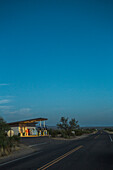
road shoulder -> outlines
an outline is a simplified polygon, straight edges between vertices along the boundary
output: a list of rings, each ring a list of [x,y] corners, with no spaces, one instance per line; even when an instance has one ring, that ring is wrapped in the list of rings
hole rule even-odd
[[[26,156],[35,152],[37,151],[33,148],[29,148],[31,147],[21,144],[20,145],[15,151],[14,151],[10,154],[6,156],[0,157],[0,164],[3,163],[13,160],[19,158]]]
[[[94,132],[90,134],[84,134],[80,136],[76,136],[72,138],[69,139],[60,137],[52,138],[51,136],[51,139],[58,140],[69,140],[69,141],[82,139],[90,136],[97,133],[99,131],[95,131],[97,132]]]

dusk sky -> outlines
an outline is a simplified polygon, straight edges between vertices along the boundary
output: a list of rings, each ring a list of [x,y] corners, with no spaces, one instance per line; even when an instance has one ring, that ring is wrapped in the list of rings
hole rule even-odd
[[[8,122],[16,121],[33,118],[44,117],[48,118],[47,125],[55,125],[59,121],[61,116],[78,119],[80,126],[98,126],[113,125],[113,1],[111,0],[65,0],[13,0],[0,0],[0,115]]]

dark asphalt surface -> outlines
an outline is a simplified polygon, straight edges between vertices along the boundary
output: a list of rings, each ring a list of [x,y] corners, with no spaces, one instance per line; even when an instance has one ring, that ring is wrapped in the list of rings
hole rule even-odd
[[[20,160],[1,166],[0,165],[0,170],[4,169],[5,170],[35,170],[40,168],[44,170],[44,169],[59,170],[66,169],[66,170],[70,169],[75,170],[113,170],[113,145],[112,138],[113,140],[113,135],[110,135],[105,132],[101,131],[99,131],[99,132],[86,138],[80,140],[66,141],[61,141],[46,139],[48,138],[42,139],[41,137],[40,141],[45,142],[45,144],[38,146],[39,145],[34,146],[38,148],[38,152],[33,155],[30,156]],[[82,147],[81,148],[77,150],[77,149],[80,145]],[[36,139],[34,139],[36,145]],[[29,143],[32,144],[32,143],[33,142]]]

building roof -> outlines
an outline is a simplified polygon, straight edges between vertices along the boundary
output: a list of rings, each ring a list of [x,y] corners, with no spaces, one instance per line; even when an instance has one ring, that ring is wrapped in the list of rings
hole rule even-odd
[[[8,123],[8,125],[22,124],[30,123],[34,123],[35,122],[49,120],[46,118],[34,118],[36,119],[32,119],[20,121]]]

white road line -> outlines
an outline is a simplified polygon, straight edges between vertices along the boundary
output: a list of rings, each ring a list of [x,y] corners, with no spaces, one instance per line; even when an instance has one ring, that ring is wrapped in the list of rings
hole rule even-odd
[[[43,142],[45,143],[33,144],[35,145],[29,145],[29,147],[37,146],[45,144],[47,144],[47,142]]]
[[[33,156],[37,154],[42,152],[41,150],[40,152],[36,152],[32,154],[19,158],[15,159],[14,160],[3,163],[0,164],[0,167],[4,165],[6,165],[10,163],[15,162],[19,160],[21,160],[28,157]]]
[[[112,143],[113,141],[110,135],[109,136],[109,137],[111,141]]]

